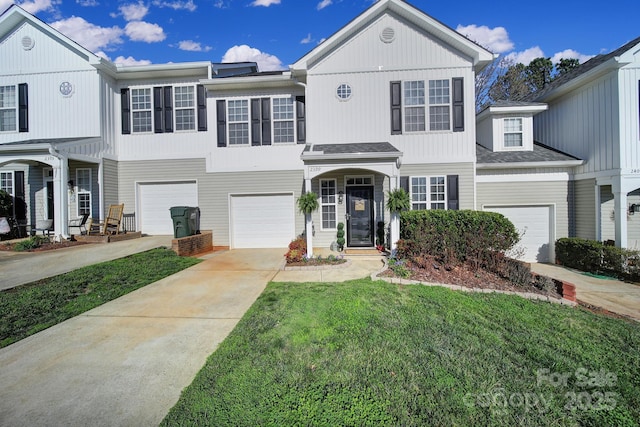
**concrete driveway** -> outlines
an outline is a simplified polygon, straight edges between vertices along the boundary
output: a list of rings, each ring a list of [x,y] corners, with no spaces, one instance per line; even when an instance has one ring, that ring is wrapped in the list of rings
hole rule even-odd
[[[221,252],[206,256],[203,262],[0,350],[0,426],[156,426],[178,400],[181,390],[190,384],[209,356],[234,327],[282,266],[284,250],[260,249]]]

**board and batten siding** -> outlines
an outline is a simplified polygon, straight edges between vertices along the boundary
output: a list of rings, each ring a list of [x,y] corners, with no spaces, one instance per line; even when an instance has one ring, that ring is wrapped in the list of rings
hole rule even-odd
[[[620,103],[619,112],[620,110],[620,135],[619,135],[621,146],[620,153],[623,171],[627,172],[632,169],[636,170],[640,169],[640,59],[636,54],[636,63],[631,66],[625,66],[619,71]]]
[[[595,189],[596,183],[595,179],[588,179],[584,180],[578,180],[574,182],[575,217],[576,237],[587,239],[597,239],[596,232],[597,211]]]
[[[576,167],[576,174],[593,173],[606,170],[621,168],[620,126],[618,93],[619,87],[617,76],[614,72],[607,74],[569,94],[550,102],[548,110],[536,115],[534,122],[534,136],[535,140],[587,161],[585,165]]]
[[[198,200],[201,213],[201,230],[213,230],[213,241],[215,246],[230,246],[229,214],[230,216],[229,194],[249,194],[292,193],[295,200],[299,197],[303,187],[303,171],[292,171],[225,173],[206,173],[205,159],[185,159],[183,160],[161,160],[118,162],[118,180],[120,201],[125,204],[125,212],[131,213],[136,205],[136,183],[153,182],[165,182],[196,181],[198,188]],[[299,235],[304,229],[304,216],[296,212],[295,217],[295,232]],[[170,221],[170,212],[166,216]]]

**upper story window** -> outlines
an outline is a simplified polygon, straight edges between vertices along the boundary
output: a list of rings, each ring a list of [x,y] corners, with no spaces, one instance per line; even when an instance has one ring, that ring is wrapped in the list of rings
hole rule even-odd
[[[463,78],[454,78],[450,79],[399,81],[390,82],[391,88],[390,96],[391,118],[391,133],[395,134],[430,131],[464,131],[464,101]]]
[[[121,89],[122,134],[139,133],[168,133],[176,131],[207,131],[206,92],[203,85],[186,85],[184,86],[174,86],[131,88]]]
[[[350,85],[345,83],[339,85],[336,90],[336,96],[341,100],[345,101],[350,99],[352,94],[352,89]]]
[[[504,118],[504,147],[523,147],[523,118]]]
[[[0,132],[17,131],[17,107],[16,86],[12,85],[10,86],[0,86]]]
[[[245,145],[258,146],[278,144],[305,143],[305,118],[304,97],[281,96],[273,97],[242,99],[220,99],[216,101],[217,115],[217,143],[218,147]]]
[[[446,186],[446,176],[435,176],[433,177],[411,177],[410,186],[411,205],[412,210],[435,209],[447,209]]]

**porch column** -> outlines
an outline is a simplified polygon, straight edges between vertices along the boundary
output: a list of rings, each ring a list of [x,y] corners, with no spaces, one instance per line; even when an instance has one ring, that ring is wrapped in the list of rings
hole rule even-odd
[[[399,212],[391,212],[390,223],[390,246],[392,251],[397,248],[397,242],[400,237],[400,229]],[[397,189],[399,185],[398,181],[399,177],[397,176],[393,176],[389,178],[390,186],[390,191]]]
[[[312,258],[313,255],[313,225],[312,214],[305,214],[305,231],[307,250],[307,255]],[[311,179],[305,179],[305,193],[312,192]]]
[[[625,248],[627,247],[627,214],[628,210],[627,201],[627,193],[622,187],[621,183],[613,184],[612,188],[614,196],[615,233],[615,243],[616,247]]]
[[[56,239],[64,238],[68,238],[68,196],[67,192],[68,172],[68,159],[64,156],[58,155],[58,165],[53,168],[54,202],[54,233]]]

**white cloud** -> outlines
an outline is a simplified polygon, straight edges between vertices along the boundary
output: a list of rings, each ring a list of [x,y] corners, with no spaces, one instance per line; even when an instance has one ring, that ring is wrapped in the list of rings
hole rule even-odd
[[[76,0],[76,3],[84,7],[94,7],[99,5],[99,2],[96,0]]]
[[[12,0],[0,0],[0,13],[6,9],[14,3],[18,5],[30,13],[33,14],[40,12],[40,11],[49,10],[53,8],[52,0],[30,0],[19,2]]]
[[[126,21],[139,21],[147,15],[149,8],[141,2],[136,3],[128,4],[118,7],[123,16]]]
[[[123,30],[117,26],[111,27],[101,27],[90,23],[80,17],[73,16],[70,18],[54,22],[50,24],[52,27],[91,51],[95,51],[112,48],[115,45],[123,42],[122,38]]]
[[[134,21],[128,23],[125,28],[126,35],[133,41],[141,41],[149,43],[163,41],[166,37],[163,30],[159,25],[140,21]]]
[[[276,5],[281,3],[281,0],[254,0],[251,4],[251,6],[261,6],[268,7],[275,4]]]
[[[119,56],[114,60],[113,61],[114,63],[124,65],[147,65],[151,64],[151,61],[147,60],[137,60],[130,56],[128,57]]]
[[[507,60],[516,63],[521,63],[527,66],[534,59],[542,57],[545,57],[544,53],[538,45],[520,52],[515,52],[509,53],[506,57]]]
[[[511,51],[514,47],[513,43],[510,39],[507,30],[503,27],[490,28],[487,26],[478,26],[473,24],[466,26],[458,25],[456,31],[461,34],[492,52],[500,54]]]
[[[196,42],[191,40],[185,40],[179,42],[178,48],[185,51],[202,52],[207,52],[213,49],[209,46],[205,46],[203,47],[200,42]]]
[[[253,48],[247,45],[236,45],[229,49],[222,58],[222,63],[237,62],[257,62],[260,71],[269,71],[282,70],[283,68],[282,62],[276,56],[261,52],[260,50]]]
[[[319,2],[317,6],[317,10],[321,10],[330,5],[333,3],[332,0],[323,0]]]
[[[213,5],[215,7],[221,9],[226,7],[224,0],[216,0]]]
[[[184,1],[180,0],[170,1],[165,1],[155,0],[152,5],[162,8],[170,8],[176,10],[187,10],[191,12],[195,11],[197,8],[196,4],[191,0]]]
[[[585,55],[578,52],[572,49],[567,49],[557,53],[551,57],[551,61],[555,64],[559,62],[561,58],[562,59],[578,59],[581,64],[585,62],[593,57],[593,55]]]
[[[311,33],[310,33],[306,36],[308,37],[303,38],[300,42],[302,44],[308,44],[312,42]]]

